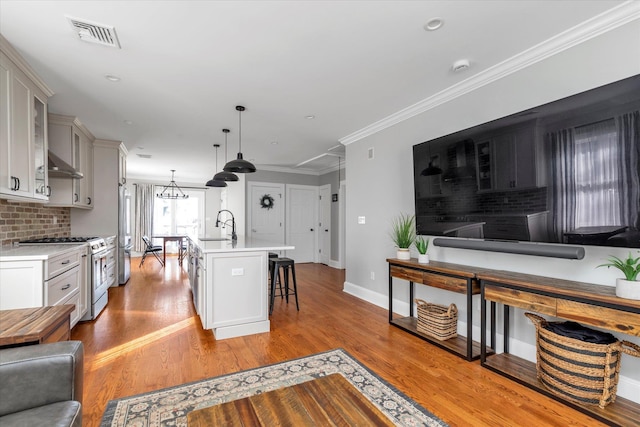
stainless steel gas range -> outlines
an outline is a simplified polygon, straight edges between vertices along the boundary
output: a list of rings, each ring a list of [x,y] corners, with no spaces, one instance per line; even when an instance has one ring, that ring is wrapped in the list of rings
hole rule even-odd
[[[91,302],[85,315],[80,320],[92,320],[96,318],[106,306],[108,301],[108,288],[116,283],[117,277],[116,254],[116,239],[114,235],[107,237],[63,237],[43,238],[27,240],[19,242],[20,245],[72,244],[88,243],[90,256],[87,261],[87,282],[90,288]]]

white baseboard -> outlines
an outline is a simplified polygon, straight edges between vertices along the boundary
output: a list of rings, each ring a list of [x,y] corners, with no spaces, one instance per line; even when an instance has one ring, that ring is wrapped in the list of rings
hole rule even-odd
[[[342,267],[339,261],[334,260],[330,260],[328,266],[337,269],[344,269],[344,267]]]
[[[387,309],[389,304],[388,295],[381,294],[351,283],[344,281],[343,291],[349,294],[382,308]],[[618,384],[617,395],[640,404],[640,381],[620,375]],[[529,361],[536,362],[536,346],[513,338],[509,339],[509,347],[510,353]],[[393,299],[393,311],[404,316],[409,316],[409,302]],[[503,351],[503,336],[497,333],[496,340],[496,350],[499,354]],[[463,336],[466,336],[466,322],[458,320],[458,333]],[[477,326],[473,326],[472,331],[473,339],[480,342],[481,329]],[[487,337],[489,336],[489,332],[487,332]]]

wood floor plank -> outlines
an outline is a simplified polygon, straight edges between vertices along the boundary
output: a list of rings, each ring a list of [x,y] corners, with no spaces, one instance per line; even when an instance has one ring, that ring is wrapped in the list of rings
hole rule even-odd
[[[109,400],[257,367],[336,348],[343,348],[386,381],[453,426],[596,426],[603,425],[585,415],[480,366],[478,361],[468,362],[388,324],[388,311],[343,292],[344,271],[317,264],[296,264],[300,307],[299,313],[294,304],[277,298],[271,320],[271,332],[244,337],[215,341],[211,332],[203,330],[194,311],[186,273],[174,258],[168,258],[164,269],[156,262],[146,262],[141,269],[133,258],[131,278],[126,285],[109,289],[109,305],[96,321],[79,323],[72,331],[72,339],[83,340],[85,351],[83,426],[97,427]]]

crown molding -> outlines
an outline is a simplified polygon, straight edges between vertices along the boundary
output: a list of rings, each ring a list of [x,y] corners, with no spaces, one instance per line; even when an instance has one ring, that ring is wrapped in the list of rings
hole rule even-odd
[[[423,113],[493,82],[564,51],[640,18],[640,1],[631,0],[602,13],[522,52],[475,75],[404,109],[340,139],[340,143],[348,145]]]
[[[0,50],[25,73],[48,98],[52,97],[54,93],[40,77],[36,73],[28,63],[2,34],[0,34]]]

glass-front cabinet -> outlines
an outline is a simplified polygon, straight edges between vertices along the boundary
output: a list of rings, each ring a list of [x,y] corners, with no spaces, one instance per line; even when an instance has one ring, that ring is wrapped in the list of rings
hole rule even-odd
[[[34,184],[35,197],[44,199],[48,199],[50,189],[48,185],[47,160],[47,126],[46,119],[47,117],[46,104],[36,96],[33,97],[33,112],[34,116],[33,121],[34,171],[35,177],[35,186]]]
[[[48,201],[47,151],[48,147],[47,128],[47,100],[53,93],[37,76],[31,68],[6,40],[0,34],[0,198],[41,202]]]
[[[50,179],[51,193],[49,199],[51,206],[61,206],[92,209],[94,205],[93,182],[93,145],[95,138],[87,128],[76,117],[53,114],[49,114],[48,119],[49,145],[50,151],[74,169],[74,176],[51,175]]]

